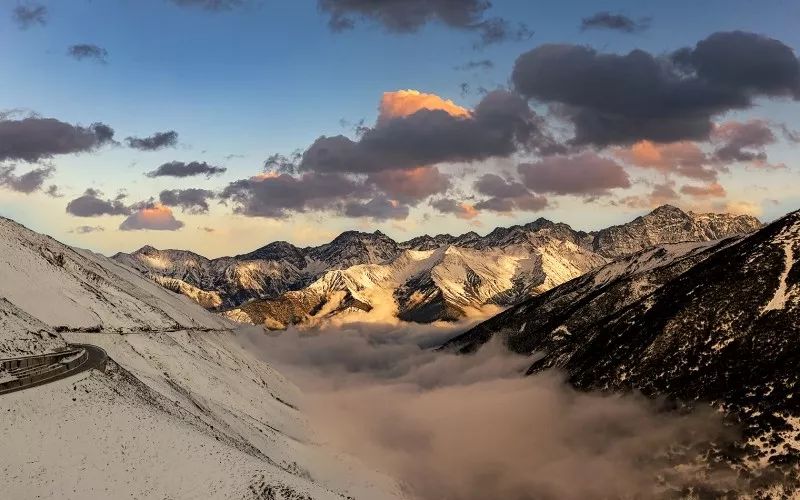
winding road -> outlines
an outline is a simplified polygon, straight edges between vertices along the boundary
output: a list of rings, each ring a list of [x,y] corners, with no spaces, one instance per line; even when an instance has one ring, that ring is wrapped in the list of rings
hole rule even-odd
[[[52,377],[48,377],[34,382],[4,389],[0,385],[0,396],[6,394],[23,390],[47,384],[73,376],[89,370],[96,369],[104,371],[106,363],[108,359],[107,353],[100,347],[88,344],[69,344],[69,347],[75,349],[84,349],[87,355],[87,359],[77,366],[62,372],[54,373]],[[45,356],[29,356],[23,359],[41,358]],[[5,362],[10,360],[1,360]]]

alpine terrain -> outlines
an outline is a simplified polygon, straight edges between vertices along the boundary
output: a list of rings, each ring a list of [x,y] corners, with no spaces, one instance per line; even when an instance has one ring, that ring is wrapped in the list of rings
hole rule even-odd
[[[725,412],[742,427],[743,437],[737,450],[728,450],[724,458],[747,471],[746,477],[769,498],[796,497],[800,451],[800,405],[795,393],[799,383],[800,345],[797,341],[800,307],[800,212],[793,212],[751,235],[728,238],[717,242],[662,245],[627,256],[515,306],[448,342],[443,348],[471,352],[496,336],[515,352],[536,354],[527,373],[553,368],[563,370],[571,383],[580,388],[619,391],[638,390],[649,396],[664,395],[683,403],[708,402]],[[786,477],[774,477],[775,471],[783,472]]]
[[[90,345],[93,352],[104,352],[104,371],[94,369],[0,396],[0,441],[5,451],[0,454],[0,490],[5,498],[269,498],[296,499],[402,498],[393,482],[319,445],[303,414],[298,409],[299,390],[277,372],[245,351],[234,339],[233,324],[110,259],[85,250],[75,249],[0,217],[0,383],[24,383],[31,373],[43,374],[42,367],[18,368],[38,356],[68,352],[77,345]],[[61,361],[70,364],[81,361],[76,356]]]
[[[198,303],[239,322],[262,324],[278,330],[292,324],[309,324],[333,318],[387,318],[426,323],[441,320],[456,320],[467,317],[484,317],[571,280],[614,259],[660,244],[693,241],[711,241],[752,231],[762,226],[756,218],[743,215],[688,213],[668,204],[630,222],[591,233],[575,230],[566,224],[540,219],[528,224],[496,229],[483,237],[477,234],[421,236],[399,244],[382,233],[345,232],[328,244],[302,249],[285,242],[272,243],[249,254],[210,260],[187,251],[143,248],[131,254],[116,254],[113,259],[136,269],[173,291],[187,295]]]

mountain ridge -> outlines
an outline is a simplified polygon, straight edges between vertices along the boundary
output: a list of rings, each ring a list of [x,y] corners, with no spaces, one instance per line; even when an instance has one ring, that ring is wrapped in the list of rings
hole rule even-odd
[[[399,243],[380,232],[346,231],[322,246],[300,248],[286,242],[274,242],[240,256],[209,259],[181,250],[157,250],[147,246],[131,254],[116,253],[114,259],[138,270],[168,287],[236,320],[263,323],[285,326],[320,319],[321,310],[328,316],[374,309],[378,299],[366,300],[364,289],[379,292],[382,298],[396,303],[397,309],[391,316],[402,320],[426,322],[484,315],[574,278],[615,258],[661,243],[717,239],[759,228],[762,224],[754,217],[728,214],[695,214],[670,206],[663,206],[628,223],[593,232],[577,231],[568,225],[540,218],[526,224],[495,228],[483,237],[472,231],[461,235],[423,235]],[[407,252],[432,252],[441,249],[446,250],[436,254],[437,263],[417,273],[412,272],[410,261],[429,260],[431,256],[413,256]],[[357,275],[377,272],[384,277],[383,281]],[[337,276],[325,277],[329,272],[345,272],[347,279]],[[386,266],[382,271],[360,266]]]

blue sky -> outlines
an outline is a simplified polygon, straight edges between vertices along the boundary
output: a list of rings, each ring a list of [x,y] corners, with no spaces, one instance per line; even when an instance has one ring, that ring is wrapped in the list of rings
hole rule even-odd
[[[485,213],[471,221],[432,213],[424,202],[414,206],[406,219],[381,220],[357,219],[328,211],[310,211],[274,219],[233,214],[230,206],[216,206],[207,214],[174,214],[187,224],[179,231],[118,231],[121,217],[80,218],[68,215],[63,206],[91,186],[110,196],[124,188],[131,202],[156,197],[161,189],[222,189],[227,183],[257,174],[266,156],[308,148],[320,135],[352,134],[340,121],[374,123],[383,92],[410,88],[449,99],[469,109],[483,98],[477,93],[462,95],[461,84],[492,89],[507,85],[516,57],[533,48],[550,42],[588,45],[602,52],[625,53],[637,47],[657,55],[691,45],[717,31],[743,30],[772,37],[795,49],[800,46],[798,2],[696,1],[634,1],[597,3],[593,1],[534,2],[518,0],[496,0],[487,14],[526,24],[535,32],[529,40],[502,42],[476,51],[475,33],[432,22],[412,34],[389,33],[376,22],[358,23],[353,30],[334,34],[315,0],[281,1],[267,0],[224,12],[178,6],[167,0],[38,1],[48,9],[47,24],[20,29],[9,14],[14,7],[31,3],[2,0],[0,18],[0,109],[23,109],[73,124],[107,123],[115,129],[117,140],[173,129],[180,134],[177,147],[149,153],[117,146],[77,155],[60,155],[46,161],[57,169],[51,181],[60,187],[63,198],[50,198],[41,193],[21,194],[0,188],[0,212],[69,242],[108,253],[152,243],[158,246],[187,246],[212,256],[245,251],[274,239],[296,240],[298,244],[317,243],[344,228],[381,229],[401,239],[425,232],[489,231],[496,224],[508,225],[544,216],[589,229],[628,219],[646,209],[613,205],[608,198],[553,197],[553,205],[540,212]],[[767,219],[797,207],[798,197],[789,186],[797,180],[793,145],[779,142],[769,147],[770,160],[789,166],[777,173],[738,167],[720,175],[730,202],[749,202]],[[212,178],[151,179],[142,175],[163,163],[174,161],[204,161],[229,168],[223,176]],[[611,30],[579,30],[580,19],[602,10],[634,18],[652,17],[650,29],[634,35]],[[800,129],[796,102],[762,100],[757,107],[729,116],[767,119]],[[505,158],[470,164],[467,170],[441,166],[460,183],[474,171],[514,171]],[[109,51],[107,64],[67,57],[67,47],[81,43],[95,44]],[[462,71],[455,66],[485,58],[495,65],[489,70]],[[103,232],[74,233],[82,225],[105,228]],[[691,209],[697,201],[677,200]],[[34,166],[19,164],[19,173]],[[754,195],[754,184],[766,194]],[[635,170],[636,179],[650,174]],[[199,229],[211,226],[214,234]]]

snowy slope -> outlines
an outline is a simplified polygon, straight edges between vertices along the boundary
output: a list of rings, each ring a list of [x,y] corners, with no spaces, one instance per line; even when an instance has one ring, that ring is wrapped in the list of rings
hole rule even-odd
[[[59,334],[55,333],[51,328],[35,318],[22,311],[4,298],[0,297],[0,359],[54,352],[67,346]]]
[[[227,321],[210,314],[188,298],[169,291],[131,269],[98,254],[66,246],[49,237],[38,234],[8,219],[0,218],[0,295],[20,309],[55,328],[78,329],[102,329],[106,331],[127,331],[177,329],[183,328],[224,329],[231,327]]]
[[[185,331],[128,335],[93,333],[65,333],[70,342],[92,343],[103,347],[114,361],[105,374],[93,371],[44,386],[0,397],[0,441],[15,453],[0,454],[0,488],[8,498],[164,498],[230,499],[283,498],[322,500],[349,498],[376,500],[402,498],[392,481],[318,444],[299,408],[303,402],[296,388],[276,372],[241,349],[230,334]]]

